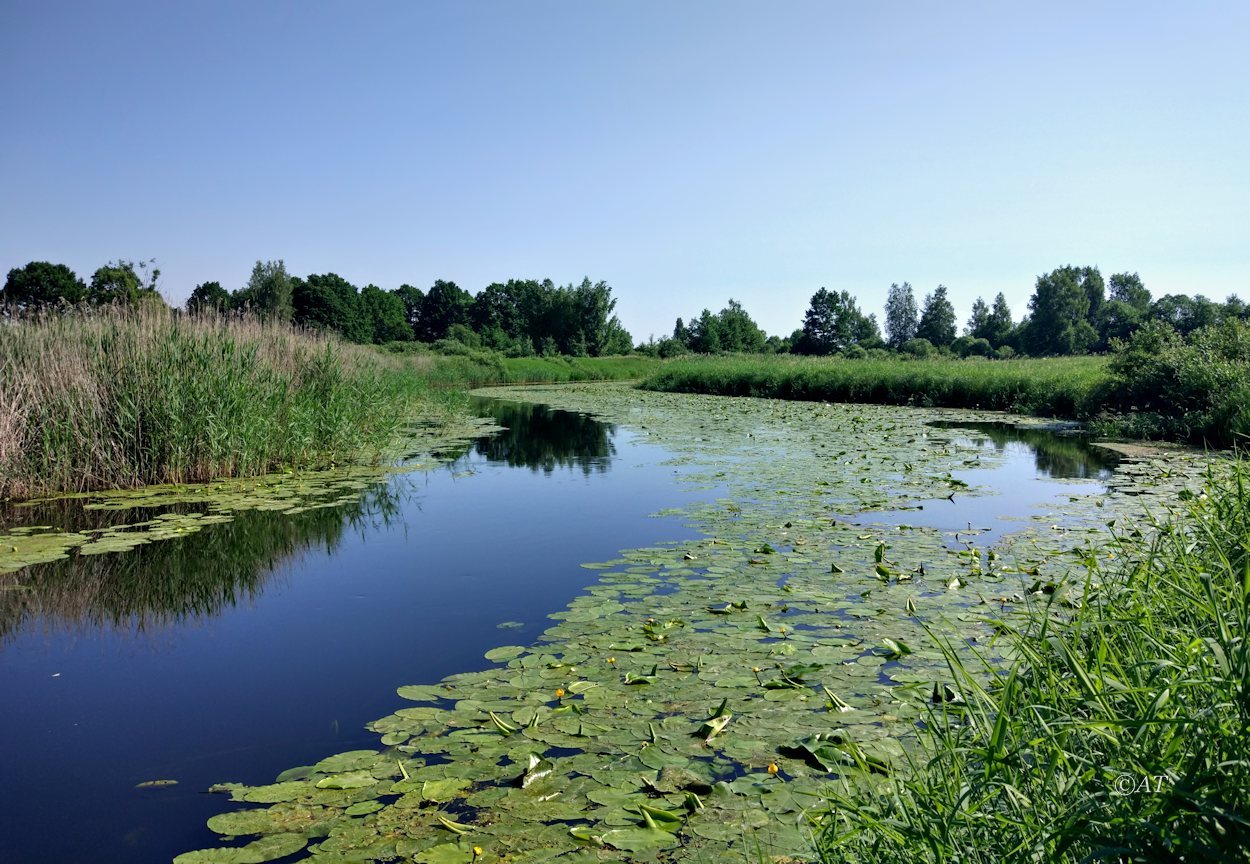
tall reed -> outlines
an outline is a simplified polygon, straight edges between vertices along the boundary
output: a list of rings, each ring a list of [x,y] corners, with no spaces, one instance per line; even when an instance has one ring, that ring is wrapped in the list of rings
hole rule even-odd
[[[1075,612],[1052,602],[1032,608],[1022,620],[1001,622],[1004,637],[1017,660],[1010,669],[968,668],[959,658],[968,656],[945,645],[956,701],[945,697],[930,709],[917,762],[878,789],[849,782],[831,793],[829,825],[820,842],[821,861],[912,864],[924,862],[1250,861],[1250,465],[1242,463],[1229,479],[1214,479],[1182,521],[1158,525],[1148,552],[1107,573],[1091,558]]]
[[[255,474],[282,467],[326,463],[382,448],[400,429],[423,385],[402,360],[282,325],[247,319],[185,316],[157,306],[5,317],[0,325],[0,497],[26,497],[53,492],[114,488]]]

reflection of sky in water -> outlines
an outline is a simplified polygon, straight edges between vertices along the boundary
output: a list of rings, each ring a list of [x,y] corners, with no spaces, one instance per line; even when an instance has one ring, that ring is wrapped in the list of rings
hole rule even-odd
[[[551,623],[546,617],[598,578],[580,562],[613,559],[619,550],[695,536],[678,521],[649,514],[715,495],[674,484],[669,452],[586,417],[498,403],[497,418],[515,431],[469,447],[454,464],[430,472],[393,475],[377,507],[325,509],[294,516],[255,512],[179,540],[154,543],[57,575],[65,591],[28,597],[21,607],[33,614],[11,618],[0,650],[0,733],[6,743],[0,762],[1,861],[168,861],[177,853],[218,843],[203,822],[223,809],[223,800],[202,791],[222,779],[265,784],[283,770],[347,750],[378,745],[364,724],[405,705],[395,694],[397,684],[436,682],[446,675],[486,667],[483,652],[505,643],[529,644]],[[137,782],[177,778],[177,787],[136,791]]]
[[[1003,535],[1019,529],[1022,522],[1044,511],[1047,506],[1068,497],[1105,493],[1115,458],[1076,439],[1030,429],[1027,442],[1010,432],[998,431],[994,438],[977,434],[955,437],[952,443],[962,448],[974,448],[984,453],[984,466],[951,471],[953,477],[968,484],[970,489],[951,489],[954,498],[918,499],[908,503],[921,509],[864,512],[845,517],[854,524],[905,525],[935,529],[949,534],[947,545],[953,548],[963,547],[962,538],[980,547],[990,546]],[[975,450],[963,450],[965,461],[977,460]]]

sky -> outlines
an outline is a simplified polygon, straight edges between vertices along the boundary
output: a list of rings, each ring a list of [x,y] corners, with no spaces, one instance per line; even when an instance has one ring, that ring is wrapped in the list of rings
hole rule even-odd
[[[1003,292],[1019,319],[1038,275],[1068,263],[1139,274],[1153,294],[1250,295],[1250,4],[1243,2],[703,2],[282,2],[80,2],[0,0],[0,273],[37,259],[65,263],[85,279],[108,260],[156,260],[165,297],[177,305],[203,280],[241,288],[257,260],[283,259],[293,275],[330,272],[387,289],[448,278],[471,292],[507,278],[605,281],[613,287],[619,318],[637,341],[670,333],[675,320],[737,299],[767,332],[784,335],[799,327],[810,297],[819,287],[849,291],[879,317],[890,283],[910,281],[919,297],[945,283],[962,324],[975,297]]]

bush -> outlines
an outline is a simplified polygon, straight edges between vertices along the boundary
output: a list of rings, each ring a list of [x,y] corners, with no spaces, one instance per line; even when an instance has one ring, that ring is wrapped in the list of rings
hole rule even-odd
[[[1113,412],[1135,412],[1137,429],[1151,437],[1163,437],[1223,447],[1245,442],[1250,434],[1250,325],[1230,318],[1220,325],[1198,329],[1187,337],[1180,336],[1170,325],[1156,321],[1148,322],[1126,343],[1115,341],[1109,370],[1113,376],[1103,397]]]
[[[925,358],[933,356],[936,352],[934,345],[927,339],[923,338],[913,338],[903,343],[899,350],[903,353],[918,358]]]

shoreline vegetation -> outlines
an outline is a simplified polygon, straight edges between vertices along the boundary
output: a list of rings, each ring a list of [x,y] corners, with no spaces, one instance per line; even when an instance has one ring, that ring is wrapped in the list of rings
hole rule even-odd
[[[922,745],[905,770],[876,787],[846,782],[829,792],[829,819],[817,842],[822,863],[893,864],[951,861],[1245,861],[1250,853],[1250,745],[1244,732],[1250,725],[1250,500],[1250,466],[1240,460],[1227,475],[1209,476],[1201,494],[1181,495],[1189,504],[1180,517],[1150,525],[1153,538],[1144,556],[1117,542],[1089,554],[1085,573],[1048,592],[1037,591],[1026,612],[997,621],[999,648],[1017,659],[1004,667],[982,657],[980,664],[955,649],[949,634],[929,633],[946,655],[952,683],[934,694],[921,733]],[[1082,596],[1074,611],[1058,600],[1071,588]]]
[[[426,393],[426,386],[398,361],[339,340],[260,320],[177,314],[155,305],[105,307],[94,311],[35,315],[0,327],[0,498],[28,498],[42,495],[258,475],[282,468],[324,465],[381,453],[409,421],[415,406],[442,410]]]
[[[1234,318],[1184,337],[1161,325],[1147,325],[1110,355],[991,359],[901,355],[821,357],[759,354],[566,356],[514,357],[454,340],[357,345],[330,333],[240,314],[181,313],[156,302],[23,312],[8,316],[0,330],[0,499],[206,480],[380,459],[411,423],[446,424],[467,412],[466,391],[479,386],[607,380],[639,380],[643,388],[661,391],[819,401],[993,410],[1083,422],[1100,435],[1132,439],[1159,439],[1222,448],[1236,447],[1250,437],[1250,326]]]

